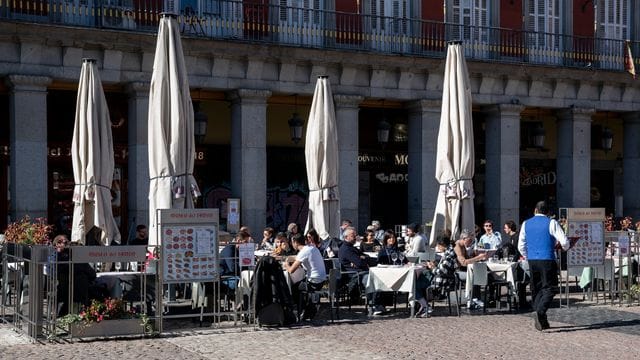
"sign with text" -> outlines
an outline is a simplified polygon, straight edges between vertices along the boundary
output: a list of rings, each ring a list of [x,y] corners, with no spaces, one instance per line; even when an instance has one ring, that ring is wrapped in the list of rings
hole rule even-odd
[[[71,258],[74,263],[83,263],[112,262],[140,262],[146,260],[147,248],[143,245],[141,246],[73,246],[70,248]]]
[[[254,266],[255,262],[255,257],[254,253],[255,249],[255,244],[253,243],[238,244],[239,264],[240,267],[247,267]]]
[[[167,209],[160,211],[160,234],[163,283],[206,282],[217,280],[219,273],[218,255],[219,215],[218,209]]]
[[[240,223],[240,199],[234,198],[229,198],[227,205],[227,231],[234,234],[239,231]]]
[[[604,263],[605,249],[605,244],[604,240],[605,234],[604,230],[605,208],[568,208],[566,211],[566,236],[578,239],[576,245],[567,252],[567,264],[570,266],[583,266],[600,265]]]

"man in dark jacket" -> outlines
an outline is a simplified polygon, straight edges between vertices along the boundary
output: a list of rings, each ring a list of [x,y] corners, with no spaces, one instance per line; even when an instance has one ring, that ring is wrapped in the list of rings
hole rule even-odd
[[[366,287],[369,275],[368,273],[369,267],[366,255],[354,246],[356,241],[357,234],[355,228],[348,226],[344,232],[344,240],[338,251],[338,256],[344,276],[346,276],[352,296],[359,296],[359,285]],[[376,293],[369,293],[367,297],[372,310],[373,315],[380,315],[385,311],[384,306],[376,305],[378,297]]]

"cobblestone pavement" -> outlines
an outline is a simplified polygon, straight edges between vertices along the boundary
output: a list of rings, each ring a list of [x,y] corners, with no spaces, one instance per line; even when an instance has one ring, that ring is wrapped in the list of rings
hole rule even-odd
[[[543,332],[535,331],[530,313],[516,314],[503,312],[477,313],[464,313],[461,317],[449,316],[442,304],[431,318],[411,319],[404,313],[367,319],[364,313],[341,311],[342,315],[348,317],[333,324],[324,320],[288,328],[266,329],[247,327],[240,329],[225,329],[202,327],[175,329],[159,338],[48,342],[32,344],[27,338],[12,331],[9,324],[0,325],[0,359],[80,359],[93,358],[130,359],[252,359],[259,357],[270,359],[328,359],[339,358],[362,359],[388,359],[392,358],[413,359],[504,359],[523,356],[535,359],[559,358],[564,359],[601,359],[604,355],[621,359],[637,359],[640,352],[640,306],[622,307],[607,305],[577,306],[566,309],[553,308],[548,312],[552,328]]]

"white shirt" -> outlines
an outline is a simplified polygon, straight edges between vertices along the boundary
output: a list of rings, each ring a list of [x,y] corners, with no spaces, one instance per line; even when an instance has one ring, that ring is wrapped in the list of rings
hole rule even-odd
[[[306,276],[309,281],[315,283],[320,283],[326,280],[326,273],[325,268],[324,261],[320,252],[317,247],[309,245],[305,245],[302,250],[300,250],[295,259],[299,261],[306,272]]]
[[[500,246],[501,242],[501,238],[500,233],[492,231],[490,235],[486,233],[482,235],[479,242],[479,246],[482,248],[486,248],[485,244],[489,244],[489,248],[492,249],[496,249]]]
[[[427,240],[422,234],[418,233],[408,239],[408,245],[406,251],[406,256],[418,256],[418,252],[426,252],[426,248]]]
[[[550,235],[554,237],[560,244],[565,251],[569,249],[570,244],[564,232],[558,222],[554,219],[550,219],[549,227],[549,231]],[[519,235],[518,248],[519,252],[527,259],[526,233],[526,222],[525,220],[521,226]],[[541,214],[535,214],[535,216],[545,216],[547,215]]]

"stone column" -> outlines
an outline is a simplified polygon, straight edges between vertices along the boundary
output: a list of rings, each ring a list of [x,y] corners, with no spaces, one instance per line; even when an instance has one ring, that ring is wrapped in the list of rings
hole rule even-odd
[[[18,219],[28,214],[31,218],[42,217],[47,217],[48,204],[47,143],[47,86],[52,82],[49,77],[23,75],[10,75],[7,79],[7,83],[11,89],[10,95],[10,214],[12,219]]]
[[[128,195],[128,224],[135,227],[138,224],[143,224],[149,226],[149,181],[148,140],[148,129],[149,83],[141,82],[134,82],[127,85],[126,89],[129,96],[128,101],[128,179],[127,183]],[[126,237],[123,233],[123,242]]]
[[[271,91],[263,90],[240,89],[228,94],[232,104],[231,109],[232,122],[231,137],[231,196],[240,198],[241,203],[241,224],[249,227],[254,238],[258,239],[266,223],[266,198],[267,176],[266,151],[266,121],[267,99],[271,96]]]
[[[441,111],[441,100],[420,100],[409,104],[408,109],[408,212],[407,223],[414,222],[424,224],[433,220],[437,199],[439,185],[435,177],[435,168],[437,148],[437,140]]]
[[[557,166],[557,207],[590,207],[591,148],[591,118],[595,109],[573,108],[557,112],[558,119]]]
[[[486,161],[485,188],[485,205],[486,217],[494,221],[496,225],[496,231],[501,231],[502,225],[508,220],[512,220],[519,224],[519,191],[520,187],[519,176],[520,152],[520,114],[525,106],[508,104],[500,104],[487,109],[485,132],[486,139],[485,143]]]
[[[623,119],[624,120],[623,151],[623,216],[631,216],[636,220],[640,215],[640,191],[638,191],[638,179],[640,179],[640,112],[635,112],[624,115]]]
[[[339,183],[341,219],[348,219],[352,221],[354,227],[358,229],[358,223],[359,171],[358,161],[359,141],[358,133],[359,121],[359,104],[363,101],[363,97],[357,96],[334,94],[334,101],[338,134],[339,170]]]

